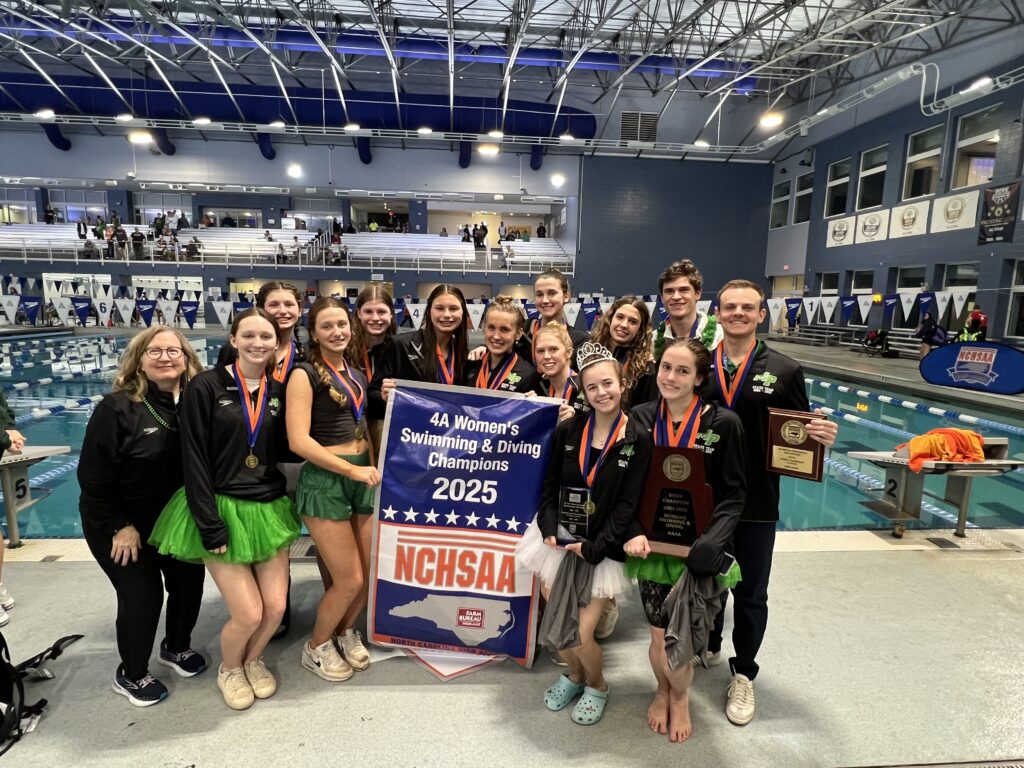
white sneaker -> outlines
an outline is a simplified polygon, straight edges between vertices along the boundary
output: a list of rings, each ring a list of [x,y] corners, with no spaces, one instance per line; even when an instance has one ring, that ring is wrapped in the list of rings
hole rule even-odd
[[[614,597],[606,602],[600,618],[595,628],[594,637],[600,640],[605,639],[612,634],[619,618],[619,610]]]
[[[256,698],[263,699],[271,697],[277,691],[277,682],[261,658],[243,665],[245,676]]]
[[[243,710],[249,708],[254,702],[254,693],[248,681],[243,668],[225,669],[222,665],[218,670],[217,682],[226,704],[234,710]]]
[[[705,651],[704,656],[704,662],[709,667],[718,666],[724,663],[725,659],[723,652],[721,650],[716,652]]]
[[[370,664],[370,655],[363,643],[360,634],[357,630],[351,628],[346,630],[344,634],[337,637],[339,643],[345,659],[350,664],[353,669],[360,671],[367,669]]]
[[[746,725],[753,719],[755,712],[755,700],[753,682],[743,674],[736,674],[727,689],[727,696],[726,715],[731,722],[737,725]]]
[[[0,627],[6,626],[9,622],[9,615],[4,608],[0,605]]]
[[[346,680],[353,676],[353,670],[349,663],[340,655],[332,640],[328,641],[314,648],[308,642],[304,644],[301,660],[301,665],[315,674],[328,681],[337,682]]]
[[[9,591],[4,584],[0,581],[0,606],[5,610],[9,610],[15,606],[15,600],[11,595]]]

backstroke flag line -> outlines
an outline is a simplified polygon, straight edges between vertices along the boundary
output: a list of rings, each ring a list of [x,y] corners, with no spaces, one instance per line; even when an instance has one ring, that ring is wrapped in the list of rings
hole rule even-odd
[[[430,649],[488,656],[507,656],[525,667],[532,665],[536,634],[537,590],[532,572],[518,570],[513,550],[537,511],[551,436],[557,423],[558,401],[546,398],[526,398],[519,394],[400,381],[389,399],[381,454],[382,482],[378,490],[367,625],[372,643],[412,649]]]

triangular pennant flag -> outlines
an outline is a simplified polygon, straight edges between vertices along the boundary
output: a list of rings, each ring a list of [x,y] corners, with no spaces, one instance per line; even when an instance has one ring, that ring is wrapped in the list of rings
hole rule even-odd
[[[414,329],[418,329],[421,327],[425,313],[426,303],[421,301],[410,301],[406,303],[406,310],[409,316]]]
[[[21,297],[17,295],[2,295],[0,298],[0,305],[10,324],[15,324],[17,312],[21,301]]]
[[[790,327],[794,327],[796,325],[799,312],[802,304],[802,300],[796,297],[784,298],[786,309],[786,315],[787,321]]]
[[[524,307],[526,314],[528,320],[531,321],[538,318],[540,314],[535,303],[531,302],[525,302]]]
[[[232,303],[228,301],[211,301],[216,316],[222,328],[226,329],[229,327],[232,308]]]
[[[920,313],[922,316],[926,313],[931,314],[934,320],[934,304],[935,296],[933,292],[927,291],[918,294],[919,308]]]
[[[24,287],[25,290],[34,290],[36,287],[36,283],[37,279],[30,277],[28,278],[23,278],[23,280],[26,280]]]
[[[56,311],[60,320],[63,325],[72,325],[74,309],[70,297],[65,297],[61,296],[56,298],[53,303]]]
[[[582,308],[586,325],[588,330],[591,330],[597,318],[599,307],[597,301],[587,301],[582,304]]]
[[[247,310],[253,307],[253,303],[246,301],[237,301],[232,304],[232,308],[235,314],[238,314]]]
[[[909,319],[912,310],[917,298],[917,294],[900,293],[900,302],[902,307],[904,320]]]
[[[144,324],[147,327],[151,326],[154,312],[156,305],[156,301],[151,299],[140,299],[136,301],[136,306]]]
[[[945,315],[951,299],[952,295],[950,291],[937,291],[935,293],[936,311],[935,318],[938,323]]]
[[[696,305],[698,312],[706,315],[711,308],[712,302],[711,300],[703,300],[697,302]]]
[[[598,302],[601,314],[606,315],[610,308],[615,301],[615,297],[601,297]]]
[[[43,299],[39,296],[27,296],[23,295],[21,301],[21,307],[25,314],[30,325],[35,325],[37,319],[39,314]]]
[[[54,292],[59,294],[63,285],[63,281],[57,280],[53,281],[54,288]]]
[[[193,328],[197,315],[199,302],[195,300],[191,300],[189,301],[181,301],[180,306],[182,314],[189,328]]]
[[[886,325],[890,325],[894,315],[895,309],[899,302],[899,294],[888,294],[884,296],[883,305],[884,316]]]
[[[767,300],[767,302],[770,318],[770,323],[772,327],[777,325],[785,304],[784,300],[780,298],[772,298]]]
[[[79,283],[75,281],[70,282],[72,293],[77,293],[79,287]]]
[[[81,325],[84,327],[89,317],[92,303],[92,299],[87,296],[80,297],[76,296],[72,298],[72,305]]]
[[[953,303],[955,316],[959,317],[965,306],[970,291],[964,290],[955,290],[951,292]]]
[[[841,296],[840,301],[841,309],[840,322],[846,324],[850,322],[853,316],[853,312],[857,306],[857,299],[853,296]]]
[[[406,317],[405,300],[400,298],[395,300],[395,319],[397,327],[402,327],[404,321]]]
[[[486,310],[486,305],[481,303],[474,303],[468,304],[469,314],[473,329],[480,329],[484,313]]]
[[[92,300],[93,307],[95,308],[99,319],[99,325],[106,328],[110,323],[110,319],[112,308],[112,302],[107,298],[103,298],[99,297]]]
[[[836,296],[821,297],[821,307],[823,315],[823,322],[828,323],[833,323],[835,309],[839,302],[839,298]]]
[[[860,312],[861,324],[867,325],[870,312],[873,302],[873,297],[870,295],[859,295],[857,298],[857,302]]]
[[[162,299],[157,301],[157,307],[163,317],[163,324],[174,327],[175,319],[178,308],[178,300],[164,300]]]
[[[581,303],[577,301],[575,302],[569,302],[563,305],[563,314],[566,324],[569,328],[574,328],[582,307]]]
[[[114,305],[121,318],[121,322],[126,326],[130,326],[134,315],[135,307],[135,301],[129,298],[119,298],[114,300]]]
[[[816,297],[803,298],[804,321],[807,325],[813,323],[820,303],[820,298]]]
[[[657,300],[645,297],[645,304],[648,310],[649,315],[653,323],[655,322],[657,305]]]

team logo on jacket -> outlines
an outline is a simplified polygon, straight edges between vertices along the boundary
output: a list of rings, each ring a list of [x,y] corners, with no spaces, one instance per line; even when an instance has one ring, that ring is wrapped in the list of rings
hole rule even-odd
[[[778,377],[768,371],[755,375],[753,379],[752,391],[758,393],[771,394],[775,391],[772,385],[778,381]]]
[[[993,372],[994,365],[998,351],[993,348],[964,347],[960,350],[953,367],[946,369],[949,376],[956,382],[964,381],[986,385],[990,385],[995,381],[999,374]]]
[[[507,381],[510,385],[514,385],[518,383],[522,380],[521,376],[513,372],[508,375]]]
[[[716,433],[710,428],[702,433],[698,433],[696,437],[702,441],[705,445],[712,446],[721,439],[720,435]]]
[[[278,415],[280,410],[281,404],[279,397],[273,397],[268,400],[268,407],[273,415]]]

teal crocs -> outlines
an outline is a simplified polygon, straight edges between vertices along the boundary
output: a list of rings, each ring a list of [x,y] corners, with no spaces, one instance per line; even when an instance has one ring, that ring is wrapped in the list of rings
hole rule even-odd
[[[559,678],[544,694],[544,703],[547,708],[552,711],[559,711],[564,709],[577,696],[584,690],[585,686],[582,682],[578,683],[572,682],[567,675],[562,674]]]
[[[608,690],[600,691],[588,686],[584,688],[584,692],[574,708],[571,716],[573,721],[581,725],[592,725],[597,723],[602,719],[607,702]]]

